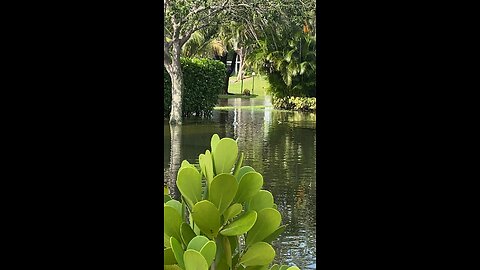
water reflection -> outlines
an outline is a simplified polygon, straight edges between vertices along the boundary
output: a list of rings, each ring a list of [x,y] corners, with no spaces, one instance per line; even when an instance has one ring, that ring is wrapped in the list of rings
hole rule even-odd
[[[171,180],[181,161],[185,159],[192,163],[198,163],[198,155],[210,147],[210,138],[215,132],[221,137],[231,137],[238,140],[239,149],[244,152],[245,156],[244,164],[251,166],[264,176],[264,189],[271,191],[282,215],[282,224],[288,224],[286,231],[273,244],[277,252],[276,263],[294,264],[303,269],[316,269],[316,213],[315,209],[316,193],[316,143],[315,114],[280,111],[271,109],[269,101],[242,99],[229,99],[223,101],[217,106],[237,106],[232,109],[214,111],[213,118],[206,120],[189,120],[185,122],[179,133],[172,132],[177,136],[173,141],[169,124],[165,121],[164,130],[165,156],[164,170],[167,181]],[[238,107],[249,106],[266,105],[263,109]],[[180,145],[180,150],[176,150],[176,144]]]

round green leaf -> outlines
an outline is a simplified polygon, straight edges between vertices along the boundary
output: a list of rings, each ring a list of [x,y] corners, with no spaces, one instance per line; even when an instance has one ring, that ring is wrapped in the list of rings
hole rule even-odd
[[[245,233],[249,231],[254,225],[257,218],[257,213],[254,211],[249,211],[238,219],[226,226],[220,233],[221,234],[227,236],[237,236]]]
[[[227,255],[228,251],[226,250],[225,249],[223,241],[223,236],[220,235],[215,239],[217,247],[217,250],[215,258],[215,269],[228,270],[230,269],[227,262],[228,257]]]
[[[224,254],[224,256],[226,260],[226,263],[231,269],[232,265],[232,251],[230,242],[228,238],[229,237],[220,237],[222,238],[222,242]]]
[[[167,248],[165,249],[164,250],[164,265],[170,265],[177,264],[177,262],[175,258],[174,254],[171,248]]]
[[[233,170],[233,174],[235,177],[238,173],[243,163],[244,155],[244,153],[242,152],[239,157],[235,165],[234,172]]]
[[[226,210],[223,215],[224,215],[224,220],[226,221],[235,217],[239,214],[241,213],[242,209],[242,205],[238,203],[236,203],[227,208]]]
[[[239,183],[238,191],[237,192],[234,202],[242,203],[246,201],[259,192],[263,184],[263,176],[260,174],[256,172],[246,172],[242,177]]]
[[[213,157],[210,151],[208,150],[206,150],[204,161],[206,173],[206,178],[208,183],[208,187],[209,187],[212,181],[214,176],[214,172]]]
[[[218,134],[214,134],[211,139],[211,148],[212,152],[214,152],[218,143],[220,140],[220,139]]]
[[[185,251],[183,255],[185,270],[208,270],[208,264],[206,260],[201,253],[195,250],[190,249],[190,250]]]
[[[248,166],[244,166],[242,167],[238,170],[238,171],[235,176],[238,182],[240,182],[241,179],[245,173],[250,172],[255,172],[255,171],[252,167]]]
[[[281,225],[283,226],[278,227],[275,231],[264,239],[263,242],[265,242],[269,243],[274,240],[277,239],[278,236],[285,231],[286,227],[286,225]]]
[[[296,266],[292,266],[288,268],[286,269],[288,270],[301,270]]]
[[[275,264],[271,266],[273,267],[270,268],[270,270],[279,270],[280,266],[281,265]]]
[[[230,138],[222,138],[218,143],[213,153],[212,152],[214,162],[215,172],[216,174],[225,173],[230,173],[235,162],[237,158],[238,153],[238,149],[237,142]]]
[[[173,252],[175,258],[178,264],[181,268],[184,268],[184,251],[179,241],[173,237],[171,237],[170,240],[171,248]]]
[[[270,264],[273,260],[275,256],[275,252],[271,245],[267,243],[263,242],[257,242],[248,248],[246,252],[240,260],[240,263],[245,266],[266,265]]]
[[[181,164],[180,169],[184,167],[190,167],[195,168],[195,166],[187,161],[188,160],[183,160]]]
[[[209,267],[212,264],[215,257],[216,251],[216,245],[214,241],[209,241],[201,248],[200,252],[204,257],[206,260]]]
[[[179,190],[187,202],[191,207],[196,203],[202,199],[201,182],[201,174],[195,168],[189,167],[184,167],[179,170],[176,183]]]
[[[196,224],[194,223],[192,214],[190,212],[189,217],[189,223],[194,225],[192,227],[192,228],[194,232],[196,235],[200,235],[200,230]]]
[[[188,166],[192,165],[186,160],[183,160],[181,164],[181,167],[180,168],[187,166]]]
[[[192,229],[187,223],[183,222],[181,225],[180,230],[181,237],[183,241],[183,242],[186,246],[196,235],[194,231]]]
[[[199,157],[199,163],[201,171],[203,176],[207,177],[206,172],[205,155],[206,154],[200,154]]]
[[[164,247],[169,248],[167,247],[171,247],[170,242],[170,236],[168,236],[164,231]]]
[[[254,225],[248,233],[246,240],[247,246],[254,244],[263,240],[277,230],[281,222],[281,214],[276,210],[272,208],[266,208],[259,211],[258,214],[257,219]]]
[[[181,239],[180,234],[180,226],[182,222],[180,215],[177,210],[173,207],[168,205],[164,205],[164,233],[169,237],[173,236],[174,237],[178,239]]]
[[[274,201],[273,196],[269,191],[263,190],[261,190],[251,198],[248,205],[249,205],[249,210],[254,210],[258,212],[259,211],[265,208],[273,208]]]
[[[216,236],[221,226],[220,219],[220,214],[218,210],[214,204],[207,200],[203,200],[195,204],[192,210],[192,214],[194,223],[206,236],[212,239]]]
[[[188,244],[187,246],[187,250],[189,249],[193,249],[199,251],[200,251],[205,244],[209,241],[210,241],[207,237],[199,235],[199,236],[194,237]]]
[[[182,210],[182,204],[178,201],[173,199],[165,203],[166,205],[171,206],[175,209],[176,209],[180,216],[181,216]]]
[[[210,187],[209,194],[209,199],[219,210],[221,216],[226,209],[227,209],[233,200],[236,194],[238,188],[238,184],[234,176],[230,174],[223,173],[214,177]]]

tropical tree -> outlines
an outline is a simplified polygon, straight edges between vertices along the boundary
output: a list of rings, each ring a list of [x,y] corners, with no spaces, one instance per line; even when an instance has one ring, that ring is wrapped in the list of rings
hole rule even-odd
[[[195,32],[205,28],[219,23],[217,16],[223,11],[229,7],[229,0],[207,0],[203,1],[187,0],[164,0],[164,28],[165,32],[164,41],[164,65],[171,78],[172,86],[172,103],[170,117],[170,124],[182,124],[182,100],[183,76],[180,63],[180,58],[182,50],[182,46],[188,41]]]
[[[316,82],[316,42],[314,37],[302,32],[296,32],[290,39],[286,39],[283,44],[276,44],[281,48],[277,50],[268,46],[266,42],[261,42],[261,45],[253,52],[248,60],[256,69],[261,70],[267,74],[267,78],[271,87],[270,91],[277,97],[294,96],[315,96]]]
[[[224,46],[216,37],[218,34],[219,29],[216,27],[207,27],[193,33],[191,37],[182,47],[181,56],[190,58],[194,57],[205,58],[213,58],[217,54],[223,54],[226,48]]]
[[[275,13],[268,14],[265,19],[271,22],[266,24],[264,31],[258,33],[259,39],[255,46],[253,51],[247,56],[246,63],[256,70],[267,75],[267,78],[270,84],[270,91],[273,95],[278,97],[291,96],[315,96],[316,55],[315,12],[315,2],[311,1],[302,1],[301,4],[288,6]]]

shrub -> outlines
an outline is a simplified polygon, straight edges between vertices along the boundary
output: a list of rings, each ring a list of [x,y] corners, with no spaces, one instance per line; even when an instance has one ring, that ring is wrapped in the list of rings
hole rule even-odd
[[[181,58],[181,63],[184,83],[183,92],[182,113],[185,118],[192,115],[203,116],[210,116],[214,107],[218,100],[218,95],[221,91],[223,87],[226,74],[225,65],[220,61],[208,59],[190,58]],[[171,80],[168,73],[164,68],[164,117],[168,119],[171,109]]]
[[[269,35],[267,35],[267,40],[260,43],[258,47],[251,53],[247,57],[246,61],[253,66],[259,71],[266,74],[270,86],[268,92],[273,96],[281,98],[290,96],[307,97],[316,97],[316,37],[299,31],[294,28],[286,28],[284,36],[276,41],[273,40],[269,41]]]
[[[289,96],[291,97],[278,98],[280,97],[273,97],[273,106],[278,109],[294,110],[303,111],[316,111],[316,98],[314,97],[310,98],[306,97],[295,97]]]
[[[243,154],[238,155],[238,147],[236,141],[230,138],[220,139],[218,135],[214,134],[211,140],[211,147],[212,151],[206,150],[205,154],[199,154],[199,164],[195,166],[184,159],[178,172],[176,184],[181,194],[181,202],[173,199],[165,193],[164,214],[164,269],[204,270],[213,269],[219,270],[228,269],[267,269],[274,259],[275,251],[270,243],[280,235],[285,229],[286,225],[281,225],[281,216],[274,201],[273,195],[268,191],[261,189],[263,185],[263,177],[250,166],[242,166]],[[281,269],[295,270],[300,268],[283,266]],[[280,265],[274,265],[269,269],[280,269]]]

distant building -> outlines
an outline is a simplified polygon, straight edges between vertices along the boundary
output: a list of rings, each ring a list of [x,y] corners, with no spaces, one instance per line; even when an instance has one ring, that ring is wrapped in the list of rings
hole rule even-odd
[[[235,68],[233,74],[236,75],[238,74],[238,71],[241,65],[240,57],[237,54]],[[226,62],[227,66],[230,66],[232,61],[228,61]]]

